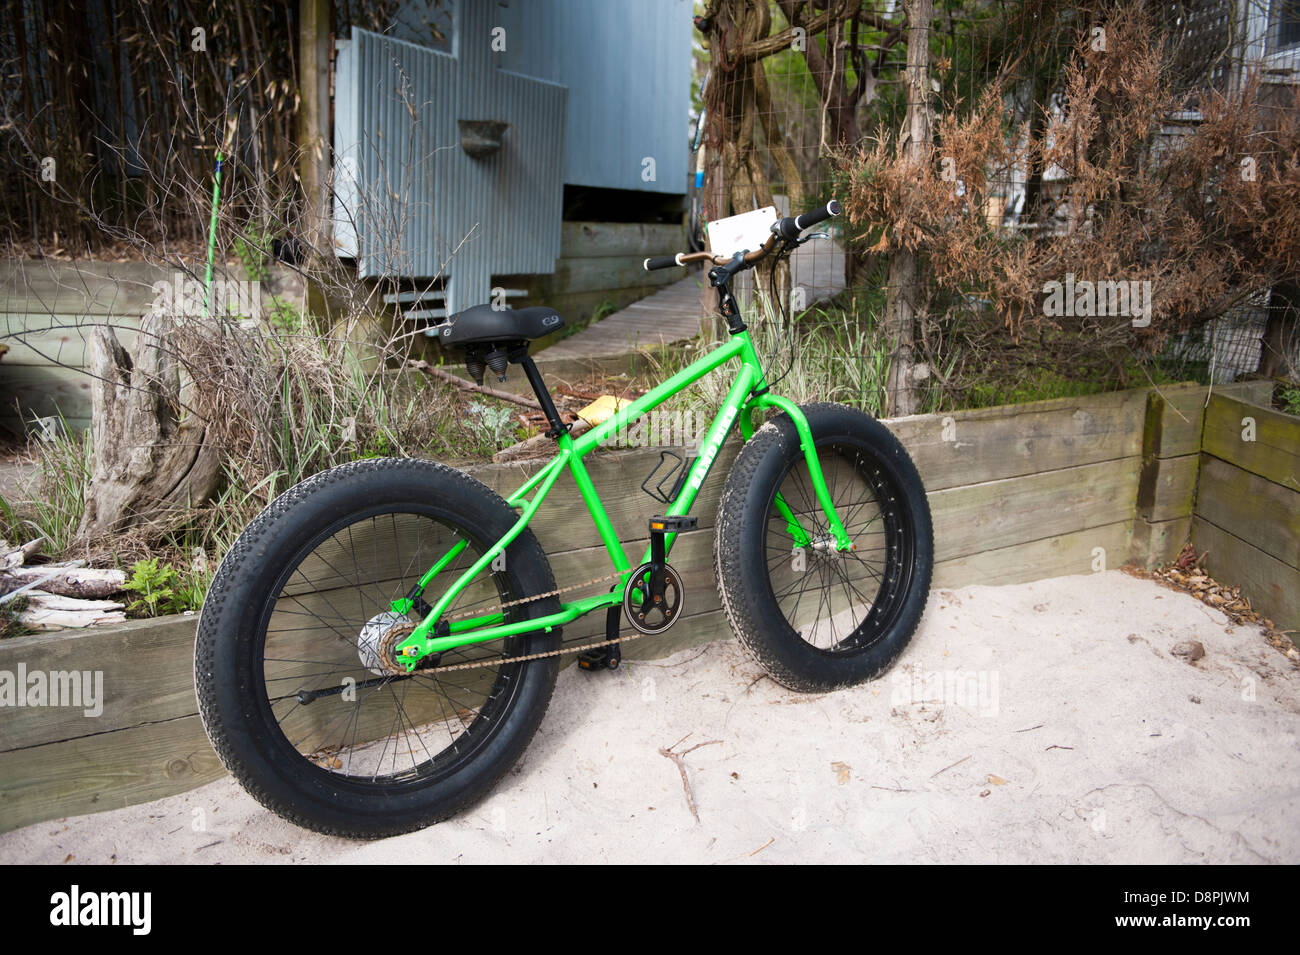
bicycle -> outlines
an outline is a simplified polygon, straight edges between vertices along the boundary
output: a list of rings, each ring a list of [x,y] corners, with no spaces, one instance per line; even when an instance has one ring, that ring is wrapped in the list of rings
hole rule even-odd
[[[441,329],[443,345],[463,349],[474,380],[521,365],[545,413],[558,453],[505,500],[464,472],[428,460],[380,459],[345,464],[311,477],[273,500],[241,534],[214,577],[197,626],[196,693],[205,730],[226,768],[264,806],[307,829],[359,838],[394,835],[440,822],[480,798],[516,763],[539,726],[555,685],[562,655],[575,651],[586,670],[618,666],[623,640],[665,632],[683,613],[686,588],[669,561],[676,536],[698,527],[691,507],[733,425],[745,440],[725,480],[715,526],[715,570],[725,616],[743,644],[775,680],[798,691],[826,691],[876,678],[899,656],[919,622],[928,594],[934,553],[930,515],[921,479],[901,443],[876,419],[846,406],[818,402],[800,407],[771,391],[730,286],[733,277],[771,254],[779,257],[811,238],[803,231],[841,211],[833,199],[823,210],[775,222],[761,247],[726,257],[699,252],[649,258],[647,270],[707,262],[729,339],[601,424],[575,437],[569,433],[528,351],[528,343],[559,328],[560,316],[544,306],[505,311],[479,305],[456,316]],[[740,365],[693,462],[682,461],[664,513],[649,517],[649,545],[640,564],[631,566],[582,459],[609,436],[730,361]],[[530,523],[563,472],[571,474],[614,570],[607,576],[560,589]],[[605,640],[563,647],[562,628],[582,615],[606,612]],[[610,591],[569,601],[563,594],[611,580]],[[776,412],[757,427],[754,414]]]

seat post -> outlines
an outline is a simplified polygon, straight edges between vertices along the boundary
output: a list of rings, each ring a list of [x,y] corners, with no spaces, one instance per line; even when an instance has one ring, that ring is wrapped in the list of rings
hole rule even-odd
[[[518,364],[522,367],[550,425],[548,436],[555,438],[568,431],[569,426],[564,424],[540,373],[528,352],[527,347],[523,346],[512,351],[509,356],[511,362]]]

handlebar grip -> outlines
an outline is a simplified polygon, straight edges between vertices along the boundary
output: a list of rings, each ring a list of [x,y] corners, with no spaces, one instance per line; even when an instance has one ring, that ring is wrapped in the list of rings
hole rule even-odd
[[[827,219],[838,216],[842,213],[842,205],[833,198],[825,207],[794,217],[783,218],[777,225],[776,231],[784,238],[792,240],[798,238],[802,231]]]
[[[678,261],[679,255],[658,256],[645,259],[643,263],[643,268],[647,271],[657,270],[676,267],[682,264]]]

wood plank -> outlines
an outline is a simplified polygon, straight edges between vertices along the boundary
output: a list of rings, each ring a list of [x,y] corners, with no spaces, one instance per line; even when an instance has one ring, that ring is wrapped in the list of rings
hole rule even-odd
[[[989,549],[969,556],[936,562],[932,588],[954,588],[977,584],[989,586],[1022,583],[1051,577],[1093,573],[1099,568],[1114,569],[1127,562],[1133,524],[1128,521],[1118,521],[1104,526],[1087,528],[1038,540]]]
[[[1218,392],[1248,403],[1264,407],[1270,407],[1275,383],[1270,379],[1262,378],[1245,380],[1215,386],[1214,390]]]
[[[151,265],[143,263],[71,262],[52,260],[15,260],[0,264],[0,311],[25,315],[57,314],[70,315],[143,315],[156,298],[152,285],[160,281],[171,281],[177,271],[176,267]]]
[[[217,779],[226,774],[205,736],[198,715],[42,745],[0,754],[0,832],[50,819],[122,808],[184,792]]]
[[[89,419],[91,412],[91,390],[93,378],[81,369],[52,366],[22,365],[9,366],[0,362],[0,402],[9,413],[6,417],[18,417],[14,407],[21,408],[22,420],[29,428],[32,419],[60,415],[69,419]]]
[[[1198,553],[1206,552],[1205,568],[1219,583],[1230,586],[1239,586],[1255,610],[1273,621],[1275,627],[1281,630],[1300,631],[1300,571],[1199,516],[1193,518],[1192,539]]]
[[[1196,515],[1220,528],[1229,528],[1234,536],[1292,567],[1300,568],[1300,493],[1209,455],[1204,455],[1196,507]]]
[[[642,258],[679,251],[685,246],[685,233],[681,224],[645,223],[563,222],[561,233],[561,258],[583,258],[640,255]]]
[[[134,621],[90,631],[63,631],[29,635],[0,641],[0,671],[16,673],[21,662],[30,671],[86,671],[102,674],[103,712],[88,718],[81,707],[7,707],[0,723],[0,752],[169,719],[197,712],[193,686],[193,654],[197,615]]]
[[[1197,486],[1200,456],[1196,453],[1174,457],[1144,458],[1137,497],[1137,516],[1151,522],[1160,522],[1189,516],[1192,512]]]
[[[1209,454],[1292,490],[1300,490],[1300,418],[1257,406],[1220,394],[1211,397],[1205,420],[1204,450]]]
[[[189,274],[174,264],[159,264],[82,261],[76,262],[49,260],[12,260],[0,264],[0,312],[32,317],[53,315],[139,317],[152,307],[158,296],[154,289],[155,283],[166,282],[174,286],[178,276],[184,281],[202,281],[203,263],[191,263]],[[292,267],[270,262],[267,267],[265,279],[259,283],[264,310],[273,296],[300,306],[306,294],[303,277]],[[214,281],[241,282],[248,279],[242,264],[217,262],[214,271]]]
[[[882,422],[896,434],[907,449],[929,491],[1039,473],[1065,467],[1130,457],[1141,452],[1141,424],[1145,410],[1146,391],[1134,390],[1080,398],[1072,398],[970,411],[886,419]]]
[[[1148,569],[1172,561],[1179,555],[1183,546],[1190,538],[1191,515],[1156,522],[1151,522],[1139,517],[1134,521],[1132,546],[1130,560]]]
[[[536,276],[529,285],[541,297],[566,294],[570,295],[585,292],[634,288],[656,289],[673,284],[682,277],[674,269],[648,272],[644,268],[645,254],[634,254],[581,258],[557,258],[554,273]]]
[[[601,452],[590,456],[584,462],[620,540],[641,539],[648,534],[647,518],[662,511],[664,505],[642,492],[641,485],[661,456],[657,447],[622,451]],[[535,515],[531,526],[547,553],[600,545],[600,538],[580,501],[571,477],[561,474],[550,496]],[[702,529],[712,527],[725,478],[742,442],[733,435],[719,452],[709,476],[701,488],[692,511]],[[470,473],[506,498],[539,468],[537,464],[509,466],[485,466],[468,469]]]
[[[930,494],[937,562],[975,555],[985,551],[1053,537],[1089,528],[1131,521],[1137,485],[1139,458],[1133,457],[962,487],[948,488]]]
[[[87,343],[92,327],[110,323],[119,341],[130,350],[134,348],[139,330],[139,318],[119,317],[56,315],[32,315],[0,314],[0,341],[10,345],[3,361],[5,365],[30,365],[82,367],[86,364]]]
[[[1207,391],[1205,387],[1191,383],[1155,387],[1150,391],[1146,428],[1145,452],[1156,457],[1173,457],[1199,452]]]

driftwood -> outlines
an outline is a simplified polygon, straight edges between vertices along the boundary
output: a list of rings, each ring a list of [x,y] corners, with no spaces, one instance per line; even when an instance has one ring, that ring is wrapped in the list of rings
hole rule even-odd
[[[408,359],[409,365],[425,374],[453,385],[464,391],[481,394],[512,403],[540,412],[542,408],[538,401],[520,395],[474,383],[421,360]]]
[[[37,538],[0,556],[0,570],[7,570],[21,566],[31,557],[40,551],[43,545],[43,539]]]
[[[114,569],[79,568],[61,568],[50,565],[39,565],[0,570],[0,594],[6,594],[39,580],[39,591],[71,598],[101,599],[122,591],[126,580],[125,571]]]
[[[124,604],[116,602],[103,600],[86,600],[34,590],[24,594],[26,605],[17,617],[20,624],[33,630],[46,631],[70,628],[85,628],[94,625],[125,622]]]
[[[77,534],[87,541],[146,524],[161,531],[179,522],[191,508],[207,502],[215,491],[221,476],[219,447],[207,442],[208,425],[193,408],[196,389],[183,371],[168,338],[175,320],[167,314],[149,314],[143,319],[137,352],[133,359],[107,325],[95,325],[89,338],[88,370],[92,378],[93,466],[84,515]]]

